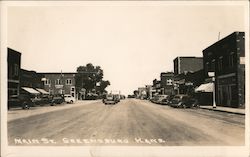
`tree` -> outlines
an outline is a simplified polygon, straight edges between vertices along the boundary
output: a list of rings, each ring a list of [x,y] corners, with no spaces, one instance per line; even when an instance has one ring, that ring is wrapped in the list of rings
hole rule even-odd
[[[77,67],[76,82],[76,89],[79,91],[83,90],[82,89],[86,90],[86,93],[90,93],[95,91],[97,93],[102,93],[106,90],[104,89],[111,83],[108,81],[103,81],[103,71],[100,66],[94,66],[93,64],[89,63],[85,65],[87,66],[81,66]],[[99,83],[99,87],[95,86]]]
[[[104,81],[102,80],[100,84],[100,92],[102,93],[106,93],[106,92],[105,88],[110,85],[110,82],[108,81]]]

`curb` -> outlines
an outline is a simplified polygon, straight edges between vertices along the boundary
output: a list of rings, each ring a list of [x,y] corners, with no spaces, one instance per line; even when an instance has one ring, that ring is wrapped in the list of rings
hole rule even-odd
[[[210,108],[204,108],[200,107],[200,109],[202,109],[214,111],[223,112],[235,114],[241,115],[245,115],[245,113],[234,112],[230,111],[221,110]]]

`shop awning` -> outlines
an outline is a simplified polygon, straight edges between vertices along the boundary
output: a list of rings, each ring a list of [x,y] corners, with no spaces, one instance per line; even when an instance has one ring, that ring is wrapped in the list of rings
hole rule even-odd
[[[36,88],[36,90],[43,94],[48,94],[50,93],[44,90],[45,89]]]
[[[26,87],[22,87],[22,89],[32,94],[41,94],[39,92],[32,88]]]
[[[194,92],[213,92],[213,83],[205,83],[207,84],[202,84],[194,90],[196,91]]]

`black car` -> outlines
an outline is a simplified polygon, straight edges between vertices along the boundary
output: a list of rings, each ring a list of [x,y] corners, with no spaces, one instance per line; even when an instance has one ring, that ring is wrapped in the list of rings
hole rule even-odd
[[[106,98],[103,99],[103,103],[105,103],[105,105],[110,104],[116,104],[117,103],[114,95],[112,94],[107,94]]]
[[[21,94],[17,96],[12,96],[8,98],[8,109],[12,108],[13,107],[22,107],[22,109],[28,109],[32,106],[34,106],[34,104],[31,97],[28,95]]]
[[[187,95],[176,95],[169,103],[171,107],[180,108],[186,108],[197,107],[198,105],[198,103],[196,99],[191,97]]]
[[[53,96],[53,97],[51,101],[51,106],[54,106],[56,104],[62,104],[65,100],[64,101],[64,96],[62,95],[57,95]]]

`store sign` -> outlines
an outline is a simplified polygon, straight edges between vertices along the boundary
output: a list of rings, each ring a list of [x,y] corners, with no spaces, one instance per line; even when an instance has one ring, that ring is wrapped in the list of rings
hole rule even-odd
[[[215,76],[215,72],[208,72],[208,76],[210,77],[214,77]]]
[[[245,57],[240,57],[240,64],[245,64]]]
[[[55,85],[55,88],[59,89],[64,87],[62,86],[64,85]]]
[[[186,82],[185,85],[188,86],[192,86],[194,84],[191,82]]]

